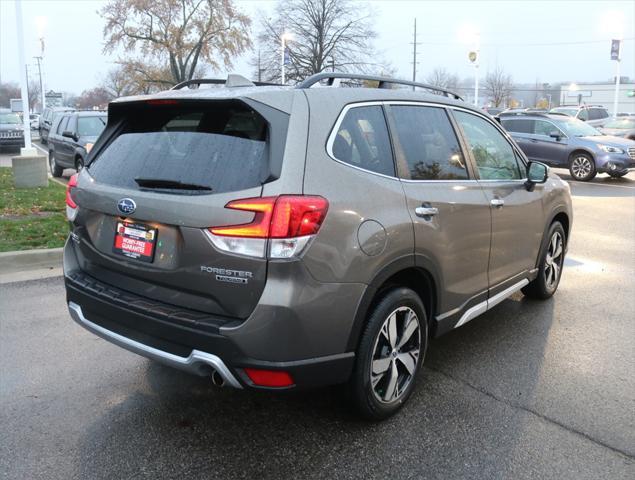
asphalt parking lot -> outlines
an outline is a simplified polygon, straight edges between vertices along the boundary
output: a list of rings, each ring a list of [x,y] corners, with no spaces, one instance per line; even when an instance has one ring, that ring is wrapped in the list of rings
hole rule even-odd
[[[208,379],[189,376],[134,355],[93,336],[72,322],[66,310],[61,277],[0,286],[0,476],[11,479],[140,478],[344,478],[635,479],[635,173],[616,181],[600,175],[592,184],[572,183],[575,216],[572,238],[560,290],[547,302],[526,301],[520,293],[461,328],[432,343],[412,399],[398,416],[377,425],[361,421],[349,412],[338,388],[282,395],[214,388]]]

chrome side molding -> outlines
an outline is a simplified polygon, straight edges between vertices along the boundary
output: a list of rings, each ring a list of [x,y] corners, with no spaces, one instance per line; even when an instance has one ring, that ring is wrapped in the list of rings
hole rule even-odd
[[[141,343],[104,328],[92,322],[85,317],[80,305],[69,301],[68,306],[70,314],[74,321],[91,332],[110,342],[137,354],[154,360],[169,366],[201,376],[209,375],[215,372],[222,377],[224,383],[235,388],[242,389],[241,385],[224,363],[219,357],[203,351],[193,350],[188,357],[183,357],[169,353]],[[208,365],[214,370],[209,371]]]
[[[520,290],[530,282],[526,278],[500,292],[492,297],[470,308],[462,315],[460,319],[454,327],[457,328],[489,310],[513,294]]]

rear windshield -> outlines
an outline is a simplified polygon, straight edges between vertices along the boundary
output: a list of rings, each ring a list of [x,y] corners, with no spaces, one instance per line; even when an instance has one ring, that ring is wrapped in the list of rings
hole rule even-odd
[[[246,189],[262,184],[268,176],[268,124],[262,116],[241,101],[200,104],[195,106],[149,105],[132,110],[123,120],[120,132],[116,137],[88,166],[88,171],[98,182],[126,188],[185,194],[216,193]]]

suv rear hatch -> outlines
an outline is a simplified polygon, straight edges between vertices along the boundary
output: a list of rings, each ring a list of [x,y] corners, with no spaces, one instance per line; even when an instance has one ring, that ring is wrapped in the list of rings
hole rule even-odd
[[[263,184],[279,178],[289,115],[252,100],[185,100],[159,99],[145,101],[114,103],[110,105],[108,126],[95,147],[71,195],[79,206],[73,220],[75,248],[81,270],[97,279],[130,292],[166,303],[213,314],[236,318],[246,318],[258,302],[266,281],[267,262],[265,252],[266,240],[257,238],[244,240],[220,239],[231,245],[221,243],[210,231],[211,227],[248,224],[254,219],[254,212],[225,208],[229,202],[237,199],[261,197]]]

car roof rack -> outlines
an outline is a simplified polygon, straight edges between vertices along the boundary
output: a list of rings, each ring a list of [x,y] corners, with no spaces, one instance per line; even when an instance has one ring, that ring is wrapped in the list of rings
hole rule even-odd
[[[511,112],[502,112],[496,116],[501,117],[505,117],[528,116],[536,116],[540,117],[549,118],[549,115],[554,115],[553,113],[545,112],[518,111]],[[567,116],[566,114],[560,113],[556,113],[556,115],[562,115]]]
[[[241,75],[229,74],[227,79],[214,79],[212,78],[196,79],[187,80],[179,83],[172,87],[171,90],[179,90],[188,87],[195,90],[204,84],[223,85],[227,88],[238,87],[269,86],[283,86],[275,83],[251,81]]]
[[[445,96],[459,100],[464,100],[461,96],[449,90],[428,84],[380,76],[359,74],[332,72],[323,72],[311,76],[296,85],[297,89],[307,89],[319,83],[323,80],[327,80],[327,87],[337,87],[339,83],[335,81],[344,79],[345,80],[378,81],[378,88],[391,88],[390,85],[401,85],[417,87],[432,91]]]

